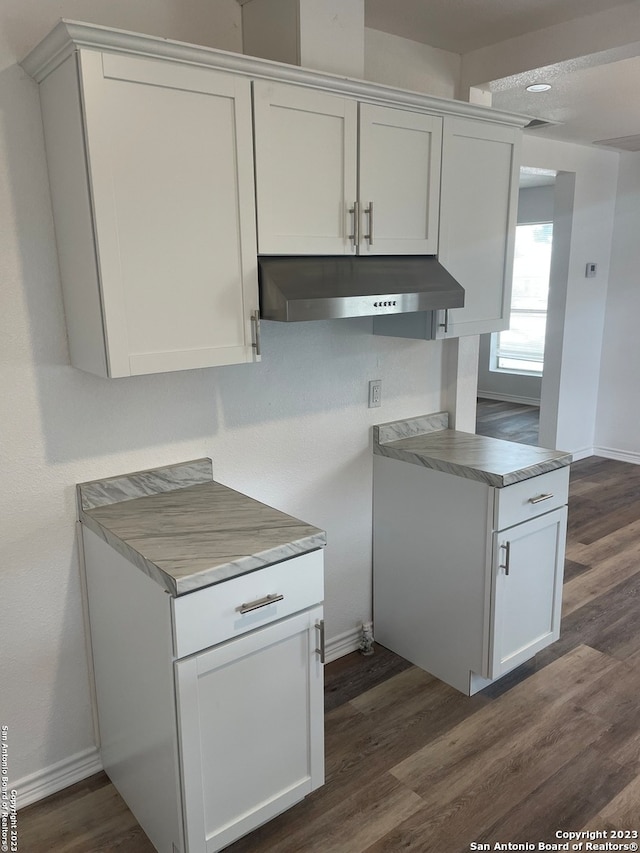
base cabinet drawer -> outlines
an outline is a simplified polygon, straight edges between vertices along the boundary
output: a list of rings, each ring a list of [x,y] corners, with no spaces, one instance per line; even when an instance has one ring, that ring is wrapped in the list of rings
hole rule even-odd
[[[567,504],[569,481],[569,466],[561,468],[495,490],[494,516],[493,529],[502,530],[549,512]]]
[[[175,655],[180,658],[253,630],[315,605],[324,600],[323,579],[323,551],[316,550],[179,597],[172,599]]]

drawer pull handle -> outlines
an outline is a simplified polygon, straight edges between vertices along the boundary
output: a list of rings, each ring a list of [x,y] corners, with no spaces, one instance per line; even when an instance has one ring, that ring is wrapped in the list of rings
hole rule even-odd
[[[284,600],[284,595],[280,594],[271,594],[259,599],[248,603],[244,603],[236,608],[237,612],[243,614],[269,605],[276,602]]]
[[[510,562],[510,540],[505,543],[500,545],[500,548],[505,550],[505,564],[500,563],[499,568],[505,569],[505,575],[509,576]]]
[[[535,497],[529,499],[529,503],[536,504],[550,499],[554,497],[554,493],[548,493],[546,494],[541,494]]]

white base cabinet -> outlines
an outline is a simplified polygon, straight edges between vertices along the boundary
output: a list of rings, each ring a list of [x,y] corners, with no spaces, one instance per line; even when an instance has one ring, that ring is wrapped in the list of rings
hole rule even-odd
[[[528,659],[559,637],[566,528],[569,467],[563,467],[503,488],[382,456],[374,456],[374,628],[377,641],[470,696]]]
[[[324,782],[324,752],[323,667],[318,647],[322,615],[323,551],[317,550],[175,599],[96,535],[83,527],[89,611],[103,766],[159,853],[214,853],[296,803]],[[214,627],[215,645],[194,649],[194,637],[205,636],[208,624]],[[284,599],[240,613],[240,606],[278,594]],[[219,624],[226,626],[226,636],[219,638]]]

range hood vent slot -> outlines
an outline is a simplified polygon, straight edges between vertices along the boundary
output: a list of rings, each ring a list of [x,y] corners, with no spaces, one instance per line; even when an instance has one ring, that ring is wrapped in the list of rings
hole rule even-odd
[[[371,257],[349,256],[259,256],[258,261],[262,319],[288,322],[404,313],[462,307],[464,303],[464,289],[433,256],[381,256]]]

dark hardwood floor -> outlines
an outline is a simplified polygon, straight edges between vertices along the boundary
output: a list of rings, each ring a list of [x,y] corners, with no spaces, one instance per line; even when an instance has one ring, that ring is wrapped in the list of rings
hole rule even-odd
[[[640,830],[640,466],[592,457],[572,465],[562,633],[559,641],[482,693],[469,699],[379,646],[372,659],[352,654],[326,667],[326,784],[300,804],[228,848],[229,853],[387,853],[405,852],[468,853],[472,841],[493,850],[495,843],[558,843],[557,831]],[[103,773],[19,812],[20,850],[24,853],[117,851],[121,853],[151,853],[153,849]]]
[[[539,407],[495,400],[479,398],[477,402],[476,432],[482,435],[534,445],[538,445],[539,419]]]

